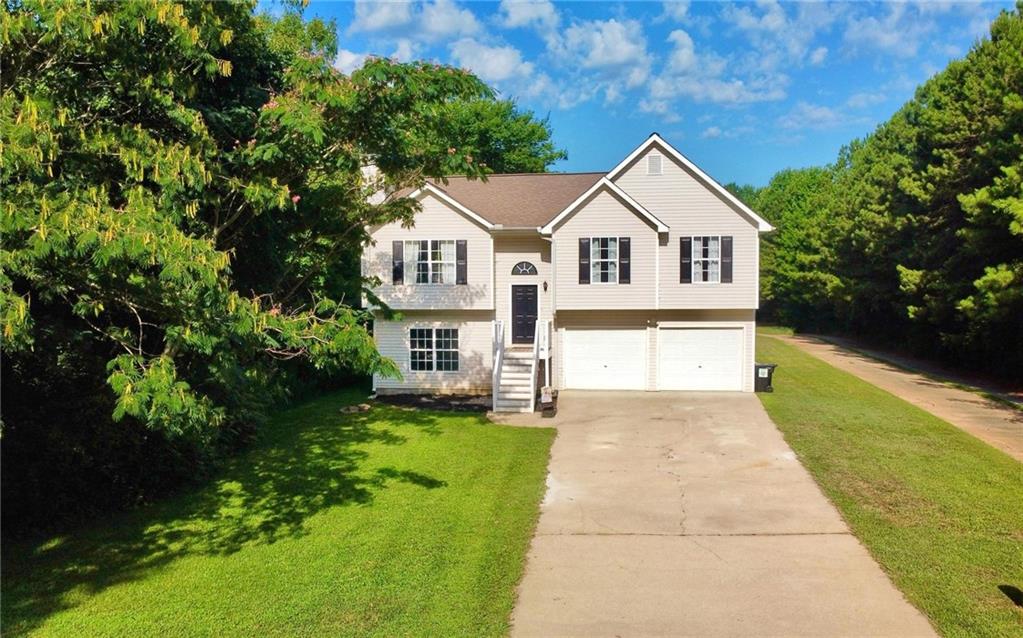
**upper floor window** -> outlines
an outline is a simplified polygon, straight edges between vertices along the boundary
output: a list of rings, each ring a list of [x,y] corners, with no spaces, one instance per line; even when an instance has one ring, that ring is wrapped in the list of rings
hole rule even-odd
[[[629,284],[631,280],[631,237],[579,237],[578,241],[579,249],[578,260],[579,272],[579,284],[585,285],[593,283],[616,284]]]
[[[518,263],[513,267],[512,272],[513,275],[537,275],[538,273],[537,269],[531,262],[523,261]]]
[[[415,277],[414,281],[418,284],[456,284],[456,242],[452,240],[411,240],[405,242],[405,249],[406,259],[411,267]]]
[[[618,237],[606,237],[598,238],[591,238],[591,274],[590,281],[594,283],[618,283]]]
[[[410,370],[415,371],[432,371],[453,372],[459,370],[458,335],[458,329],[450,328],[410,328]]]
[[[721,265],[721,238],[717,236],[694,236],[692,240],[693,249],[692,270],[692,282],[697,283],[720,283]]]
[[[658,154],[649,154],[647,157],[647,175],[662,175],[662,156]]]

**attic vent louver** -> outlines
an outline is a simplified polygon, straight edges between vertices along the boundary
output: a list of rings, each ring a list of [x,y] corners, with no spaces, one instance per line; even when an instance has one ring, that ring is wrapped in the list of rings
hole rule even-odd
[[[647,158],[647,175],[661,175],[662,171],[662,156],[657,154],[650,154]]]

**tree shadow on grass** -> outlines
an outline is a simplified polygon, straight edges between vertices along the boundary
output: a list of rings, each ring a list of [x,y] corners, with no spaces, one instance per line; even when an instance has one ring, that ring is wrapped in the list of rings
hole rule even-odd
[[[39,545],[5,549],[4,562],[3,622],[6,633],[20,634],[40,625],[52,614],[72,606],[65,598],[70,591],[92,595],[119,583],[134,580],[177,559],[192,555],[230,555],[251,544],[268,544],[306,534],[308,518],[331,507],[372,503],[374,493],[394,482],[405,482],[427,489],[443,488],[445,481],[410,470],[384,466],[371,473],[359,470],[369,456],[362,447],[368,444],[401,445],[408,440],[398,430],[440,434],[440,414],[382,406],[360,413],[341,414],[342,397],[320,399],[282,414],[268,430],[262,443],[232,461],[218,477],[201,489]]]

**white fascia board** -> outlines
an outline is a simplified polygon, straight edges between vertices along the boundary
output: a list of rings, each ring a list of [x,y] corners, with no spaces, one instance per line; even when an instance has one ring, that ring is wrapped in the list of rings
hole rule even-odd
[[[756,213],[730,192],[657,134],[655,132],[642,144],[613,169],[608,174],[606,179],[612,180],[619,176],[633,161],[653,145],[658,145],[677,161],[689,169],[703,182],[718,194],[744,214],[750,217],[756,224],[759,232],[767,232],[775,229],[772,225]]]
[[[570,215],[585,201],[601,188],[606,188],[625,201],[625,203],[654,225],[659,233],[668,231],[669,227],[646,209],[617,185],[611,182],[607,177],[603,177],[559,213],[555,218],[539,229],[542,235],[551,235],[554,227]]]
[[[423,194],[428,193],[432,194],[442,201],[478,223],[488,230],[494,229],[495,225],[488,221],[478,214],[463,205],[432,184],[428,182],[423,187],[412,192],[407,197],[412,198],[416,198]]]

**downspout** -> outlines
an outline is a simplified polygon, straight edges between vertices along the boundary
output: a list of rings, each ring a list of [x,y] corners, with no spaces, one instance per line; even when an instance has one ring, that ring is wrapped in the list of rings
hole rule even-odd
[[[545,387],[551,387],[551,370],[553,358],[551,353],[553,349],[554,323],[556,315],[556,302],[557,286],[555,285],[557,264],[556,255],[556,246],[553,241],[553,237],[546,237],[541,234],[541,239],[549,242],[551,246],[551,281],[549,285],[551,292],[550,306],[551,310],[551,319],[549,323],[548,348],[548,355],[545,361]]]

